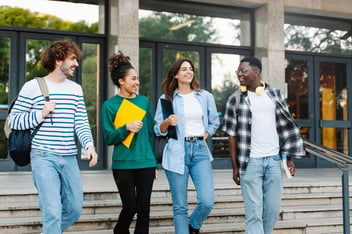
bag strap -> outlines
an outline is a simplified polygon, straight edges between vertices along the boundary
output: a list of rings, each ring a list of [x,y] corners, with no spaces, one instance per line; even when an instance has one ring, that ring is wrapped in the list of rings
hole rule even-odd
[[[45,79],[42,77],[37,77],[36,79],[38,83],[42,93],[44,97],[45,101],[49,101],[50,100],[49,95],[49,93],[47,85]]]
[[[37,77],[36,79],[38,83],[45,100],[45,101],[49,101],[50,100],[48,88],[45,80],[43,77]],[[40,127],[42,126],[43,122],[42,122],[33,130],[32,135],[33,136],[37,133]],[[52,124],[52,116],[50,116],[51,122]]]

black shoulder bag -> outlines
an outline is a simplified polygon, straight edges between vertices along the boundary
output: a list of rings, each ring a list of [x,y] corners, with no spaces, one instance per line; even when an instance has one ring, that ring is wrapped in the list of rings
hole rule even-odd
[[[27,166],[30,162],[31,143],[33,138],[43,123],[42,121],[31,133],[31,129],[19,130],[11,129],[7,130],[5,129],[6,136],[8,137],[8,147],[9,153],[16,165],[21,166]],[[47,86],[44,78],[36,78],[37,81],[41,89],[43,95],[45,99],[45,101],[49,101],[49,95]],[[10,113],[14,103],[17,99],[17,96],[12,102],[8,111]],[[5,123],[5,128],[9,129],[7,119]],[[6,135],[8,133],[9,131],[9,135]]]

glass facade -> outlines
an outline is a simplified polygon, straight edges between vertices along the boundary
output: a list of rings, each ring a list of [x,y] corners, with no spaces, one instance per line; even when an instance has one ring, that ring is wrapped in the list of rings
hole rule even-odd
[[[39,29],[55,30],[94,33],[104,33],[104,20],[99,20],[104,18],[104,6],[95,4],[77,3],[66,1],[58,1],[36,0],[27,1],[3,0],[0,6],[0,26],[4,26]]]
[[[296,15],[286,14],[285,25],[284,27],[285,37],[284,43],[286,50],[308,52],[343,55],[352,55],[352,36],[348,36],[351,32],[351,22],[341,20],[300,15]]]
[[[139,18],[139,29],[140,43],[145,39],[150,46],[139,46],[139,64],[140,94],[149,97],[153,106],[160,93],[161,82],[172,63],[178,58],[187,57],[194,61],[196,68],[195,72],[200,80],[201,87],[210,91],[214,94],[220,118],[222,119],[227,97],[239,87],[235,72],[241,58],[256,53],[261,54],[261,49],[265,52],[268,48],[255,48],[255,20],[253,8],[223,6],[217,3],[199,4],[195,12],[190,6],[196,3],[186,2],[181,5],[165,1],[165,6],[153,5],[153,1],[140,1]],[[106,1],[85,1],[81,4],[76,1],[48,1],[38,0],[24,1],[27,5],[16,0],[3,0],[0,6],[0,66],[0,128],[3,124],[9,101],[25,81],[45,74],[38,61],[41,50],[56,38],[56,32],[60,37],[70,36],[79,42],[84,55],[80,62],[80,74],[73,78],[82,85],[87,101],[87,109],[93,134],[99,149],[104,147],[99,136],[99,110],[102,99],[111,94],[105,93],[108,81],[100,75],[107,67],[101,67],[106,59],[105,53],[114,42],[117,27],[114,23],[110,24],[112,37],[106,34],[104,9]],[[333,18],[298,15],[287,13],[285,17],[284,31],[285,35],[284,43],[286,54],[294,54],[299,56],[286,56],[285,81],[287,88],[287,102],[290,111],[301,127],[302,136],[348,154],[350,147],[350,110],[348,101],[351,97],[351,68],[352,42],[350,21]],[[215,158],[228,159],[228,148],[227,139],[220,127],[213,138],[211,147]],[[113,23],[119,17],[116,13],[116,5],[109,7]],[[13,37],[1,31],[4,27],[15,28]],[[38,35],[22,37],[22,34],[35,34],[33,29],[42,29]],[[6,142],[0,141],[1,153],[6,151]],[[321,61],[317,58],[324,56],[329,58]],[[342,56],[343,62],[335,61]],[[5,153],[0,158],[8,157]]]
[[[157,12],[155,11],[139,10],[140,22],[140,37],[164,39],[191,42],[201,42],[218,44],[236,46],[250,46],[250,32],[249,13],[242,13],[237,19],[223,18],[218,17],[200,16],[187,14],[164,12]]]
[[[211,53],[211,90],[214,96],[221,123],[223,119],[227,100],[230,95],[239,89],[239,82],[235,73],[238,65],[242,55],[237,54]],[[218,158],[228,158],[229,154],[227,135],[222,131],[222,123],[212,138],[213,142],[213,155]]]
[[[309,89],[308,82],[309,78],[308,67],[308,62],[305,60],[291,59],[287,59],[287,64],[285,70],[285,83],[287,84],[288,90],[287,102],[290,112],[294,118],[301,119],[308,119],[308,114],[309,116],[308,109],[309,111],[308,100]]]
[[[140,83],[139,88],[139,94],[148,97],[150,101],[152,98],[152,84],[155,80],[152,75],[152,49],[148,48],[140,48],[139,51],[139,79]]]
[[[0,81],[1,79],[0,86],[0,114],[5,117],[7,115],[9,91],[10,66],[11,40],[9,37],[1,37],[0,35]],[[4,159],[7,158],[7,145],[5,140],[1,140],[0,143],[0,159]],[[0,129],[4,128],[5,119],[1,117],[0,124]],[[0,131],[0,139],[5,139],[5,136],[4,131]]]

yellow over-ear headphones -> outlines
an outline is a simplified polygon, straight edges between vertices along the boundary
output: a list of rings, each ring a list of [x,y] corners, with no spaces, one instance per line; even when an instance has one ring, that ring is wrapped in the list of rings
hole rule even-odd
[[[265,82],[261,81],[260,81],[262,85],[263,86],[258,86],[255,91],[256,95],[261,96],[263,93],[265,89]]]
[[[262,85],[263,86],[258,86],[255,91],[256,95],[260,96],[262,95],[264,91],[266,86],[265,83],[266,82],[260,81]],[[240,86],[241,93],[242,92],[246,92],[247,90],[247,86],[243,85],[244,86]]]

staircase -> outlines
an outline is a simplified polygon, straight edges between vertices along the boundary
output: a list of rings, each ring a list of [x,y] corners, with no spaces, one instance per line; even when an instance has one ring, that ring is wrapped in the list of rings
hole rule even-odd
[[[304,234],[324,234],[343,233],[342,190],[340,180],[336,170],[331,170],[326,178],[313,171],[318,169],[311,169],[309,173],[300,177],[284,181],[283,197],[280,216],[273,234]],[[94,189],[94,184],[91,180],[92,176],[88,175],[91,185],[85,189],[84,200],[84,207],[82,215],[78,222],[71,226],[65,234],[111,234],[121,208],[121,203],[113,183],[111,174],[105,172],[105,176],[100,174],[99,181],[95,181],[97,186],[104,181],[109,184],[108,188]],[[244,233],[244,211],[240,187],[231,182],[231,170],[216,170],[214,174],[216,201],[215,207],[201,229],[201,233]],[[34,189],[28,189],[23,191],[16,191],[12,193],[0,191],[0,233],[12,234],[41,233],[41,219],[37,195]],[[165,176],[161,175],[159,179],[155,181],[151,204],[150,233],[161,234],[174,233],[171,197]],[[194,208],[196,202],[194,189],[190,182],[189,194],[190,211]],[[31,184],[31,179],[26,181]],[[330,178],[332,173],[334,180]],[[85,178],[82,183],[85,184]]]

